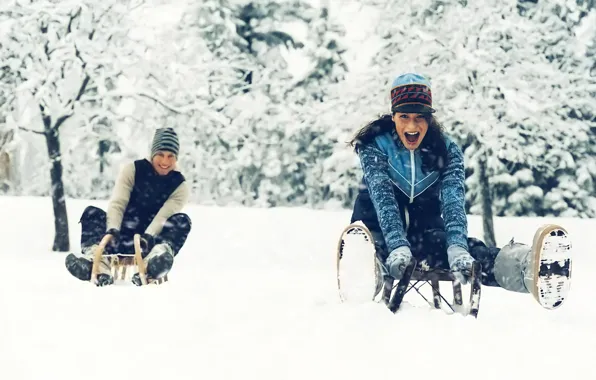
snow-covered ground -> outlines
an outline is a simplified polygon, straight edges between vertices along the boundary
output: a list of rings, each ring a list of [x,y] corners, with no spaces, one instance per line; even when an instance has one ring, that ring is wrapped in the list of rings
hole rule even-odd
[[[160,286],[135,287],[131,284],[98,288],[70,277],[64,266],[65,253],[50,252],[53,235],[52,207],[50,198],[0,198],[0,220],[2,283],[0,290],[0,380],[37,379],[326,379],[417,379],[596,379],[596,311],[593,280],[596,263],[592,238],[596,220],[547,220],[532,218],[496,219],[497,242],[504,245],[511,237],[530,242],[535,228],[542,222],[558,222],[568,229],[574,243],[574,280],[570,297],[561,310],[545,311],[527,294],[518,294],[484,286],[478,320],[431,309],[418,295],[408,293],[400,311],[394,315],[380,304],[340,304],[335,289],[334,258],[338,235],[349,220],[350,211],[317,211],[305,209],[256,209],[189,206],[187,210],[193,221],[193,230],[170,275],[170,282]],[[105,201],[68,201],[72,250],[79,250],[79,216],[87,203],[105,207]],[[470,217],[470,235],[481,236],[479,218]]]

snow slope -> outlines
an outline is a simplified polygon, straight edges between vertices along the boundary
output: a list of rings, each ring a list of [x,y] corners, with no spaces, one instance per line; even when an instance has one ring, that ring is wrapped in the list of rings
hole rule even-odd
[[[171,273],[168,284],[138,288],[130,284],[98,288],[70,277],[64,266],[65,253],[50,252],[53,235],[52,207],[50,198],[0,198],[0,234],[3,243],[0,255],[4,285],[0,288],[0,379],[283,379],[370,379],[377,378],[442,379],[596,379],[593,361],[596,356],[596,308],[593,301],[593,271],[596,265],[589,234],[596,229],[595,220],[496,219],[497,242],[504,245],[511,237],[530,242],[535,228],[542,222],[559,222],[568,229],[574,241],[574,279],[571,295],[564,307],[555,311],[542,310],[530,296],[484,287],[478,320],[431,309],[417,294],[407,294],[401,311],[394,316],[382,304],[339,304],[335,288],[334,256],[338,235],[349,220],[350,211],[317,211],[305,209],[251,209],[190,206],[187,210],[193,220],[193,230]],[[78,250],[79,216],[87,204],[105,207],[105,201],[68,201],[72,249]],[[470,235],[480,236],[480,219],[470,217]]]

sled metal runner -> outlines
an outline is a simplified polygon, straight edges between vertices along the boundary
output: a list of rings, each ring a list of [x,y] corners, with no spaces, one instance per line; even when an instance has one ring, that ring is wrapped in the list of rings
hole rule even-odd
[[[406,269],[402,278],[394,287],[394,279],[389,276],[385,277],[384,282],[382,300],[393,313],[397,312],[405,295],[413,289],[424,299],[430,304],[430,302],[419,289],[427,283],[432,287],[433,300],[433,304],[436,309],[442,309],[442,302],[446,303],[454,314],[456,313],[454,305],[463,306],[462,286],[455,278],[451,271],[437,268],[433,269],[427,269],[417,268],[418,264],[416,260],[413,259]],[[482,270],[480,262],[474,262],[469,281],[470,288],[469,309],[468,314],[476,318],[478,314],[481,291],[481,276]],[[441,295],[440,288],[440,282],[451,282],[453,290],[453,305]]]
[[[371,300],[384,303],[393,313],[397,312],[406,294],[413,289],[430,305],[437,309],[445,310],[442,305],[446,303],[453,313],[467,314],[477,318],[479,308],[481,289],[482,268],[480,262],[475,261],[472,267],[472,272],[468,274],[468,283],[470,287],[469,303],[465,309],[462,291],[462,286],[456,279],[452,272],[448,269],[434,268],[424,262],[433,262],[432,256],[420,264],[414,257],[405,269],[402,278],[396,283],[395,279],[388,275],[388,271],[382,263],[383,256],[375,245],[373,237],[369,230],[360,222],[349,224],[341,233],[336,252],[337,287],[340,293],[340,298],[343,303],[347,300],[342,295],[343,278],[340,274],[341,263],[343,259],[347,236],[360,236],[364,245],[370,245],[366,252],[361,252],[363,259],[359,264],[365,266],[362,270],[371,270],[374,266],[374,282],[377,286],[370,292]],[[450,282],[453,289],[453,301],[449,302],[441,293],[440,282]],[[431,285],[433,302],[431,303],[420,290],[426,284]]]

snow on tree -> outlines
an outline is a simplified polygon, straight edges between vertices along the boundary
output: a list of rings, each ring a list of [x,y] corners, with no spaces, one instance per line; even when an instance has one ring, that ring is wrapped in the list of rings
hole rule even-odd
[[[345,78],[348,68],[343,56],[347,49],[343,41],[345,34],[345,28],[334,17],[328,0],[326,0],[321,5],[319,12],[319,16],[310,21],[308,32],[312,37],[309,38],[312,47],[306,46],[307,54],[313,63],[302,79],[300,79],[292,90],[299,93],[291,95],[291,99],[301,102],[311,99],[321,102],[325,101],[326,88],[329,84],[342,82]]]
[[[438,117],[448,134],[462,145],[467,159],[467,210],[481,213],[478,163],[486,161],[496,215],[594,215],[596,174],[594,130],[596,118],[594,1],[590,0],[525,1],[517,0],[488,0],[481,4],[463,0],[418,0],[408,3],[391,0],[362,0],[359,5],[367,12],[368,24],[360,19],[357,28],[372,31],[361,44],[349,45],[343,39],[355,30],[351,19],[339,26],[338,17],[343,7],[330,1],[256,0],[206,0],[201,2],[150,0],[124,15],[118,11],[123,5],[111,0],[100,3],[72,1],[21,3],[3,7],[4,21],[0,22],[2,62],[12,62],[16,69],[2,70],[0,96],[9,100],[0,111],[0,124],[43,132],[41,112],[30,95],[40,77],[58,80],[51,91],[42,92],[46,98],[71,91],[77,81],[60,81],[59,54],[66,56],[71,79],[83,80],[82,71],[91,77],[83,95],[72,104],[71,114],[59,129],[66,196],[106,198],[120,163],[146,154],[153,129],[170,125],[178,130],[182,141],[180,163],[192,188],[192,201],[265,206],[296,205],[351,207],[362,177],[357,157],[347,143],[360,126],[389,110],[389,87],[396,74],[415,70],[431,77]],[[29,49],[38,55],[45,36],[30,24],[13,28],[35,9],[62,9],[43,16],[63,26],[69,9],[79,5],[92,18],[109,8],[112,17],[127,17],[125,22],[100,22],[92,41],[86,40],[76,25],[69,40],[65,31],[55,40],[65,48],[53,51],[49,66],[39,78],[19,67]],[[28,168],[19,170],[34,180],[24,181],[23,194],[42,194],[44,163],[27,159]],[[358,61],[358,72],[351,71],[350,62],[371,56],[369,65]],[[75,47],[86,52],[84,71],[77,59]],[[34,150],[29,141],[20,145],[21,152]],[[36,135],[20,133],[14,137],[24,141]],[[11,35],[21,39],[11,49]]]
[[[16,2],[1,9],[0,19],[9,25],[0,40],[0,55],[10,75],[3,78],[3,85],[10,88],[13,95],[8,100],[10,122],[20,130],[42,135],[45,139],[48,154],[51,186],[50,194],[53,202],[55,219],[55,235],[53,251],[69,251],[69,240],[65,193],[65,183],[79,183],[88,176],[73,178],[63,176],[64,168],[70,165],[77,166],[80,162],[64,163],[63,150],[76,150],[76,143],[64,144],[62,131],[69,126],[82,128],[84,132],[92,134],[114,116],[115,98],[111,93],[116,87],[118,79],[128,64],[135,64],[130,52],[123,49],[123,37],[127,31],[122,25],[127,13],[131,9],[129,4],[119,1],[104,1],[100,3],[79,0],[73,1]],[[88,141],[79,141],[77,153],[89,148]],[[77,131],[74,138],[80,138],[82,131]]]
[[[304,2],[242,1],[211,0],[198,4],[183,16],[183,27],[187,33],[197,30],[208,49],[214,71],[211,75],[209,88],[218,89],[210,94],[209,105],[220,112],[220,121],[195,119],[193,124],[197,125],[196,136],[201,136],[192,159],[203,164],[190,166],[194,192],[222,204],[235,203],[265,206],[299,204],[314,200],[310,186],[312,169],[318,159],[333,142],[327,141],[317,143],[317,136],[325,135],[317,130],[322,127],[304,122],[303,114],[310,111],[305,105],[305,95],[288,93],[295,90],[298,81],[294,79],[286,58],[289,52],[315,51],[323,41],[304,40],[296,32],[296,27],[306,29],[308,22],[319,20],[321,13]]]
[[[494,192],[496,211],[501,214],[507,208],[524,213],[530,208],[542,216],[546,211],[535,201],[537,185],[545,194],[561,170],[576,170],[575,161],[584,157],[590,136],[589,126],[585,122],[566,116],[572,110],[583,109],[591,101],[586,90],[591,85],[590,80],[580,83],[583,73],[575,69],[579,64],[569,65],[570,69],[564,74],[553,58],[561,55],[552,46],[568,46],[576,43],[566,24],[553,14],[551,19],[532,19],[519,14],[516,1],[489,1],[481,4],[472,2],[448,2],[426,0],[409,5],[400,4],[400,14],[381,14],[377,24],[379,32],[387,41],[374,60],[378,65],[373,77],[366,77],[360,90],[364,96],[359,103],[367,108],[378,109],[379,113],[388,111],[387,88],[396,73],[413,70],[427,75],[433,83],[434,102],[438,110],[437,117],[444,124],[447,133],[467,149],[475,142],[484,148],[466,151],[466,163],[471,169],[480,158],[471,154],[489,154],[489,175],[529,168],[535,173],[536,184],[528,184],[528,189],[507,188],[505,193]],[[468,200],[472,204],[476,203],[477,179],[471,178]],[[391,9],[398,4],[393,1],[383,2],[384,9]],[[524,202],[521,208],[510,202]],[[522,190],[528,192],[522,197],[518,196]],[[564,51],[562,57],[566,57],[571,53]],[[508,197],[516,191],[516,197]]]

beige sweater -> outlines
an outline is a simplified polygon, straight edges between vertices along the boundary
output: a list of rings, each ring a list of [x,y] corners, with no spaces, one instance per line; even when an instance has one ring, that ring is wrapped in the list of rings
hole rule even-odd
[[[123,167],[116,181],[111,198],[109,202],[107,213],[107,230],[114,228],[120,230],[124,212],[128,204],[134,184],[135,176],[135,166],[133,161]],[[161,231],[167,219],[174,214],[180,212],[187,202],[189,197],[189,189],[186,180],[173,192],[147,228],[145,232],[154,236],[158,235]],[[173,169],[178,171],[178,168]]]

